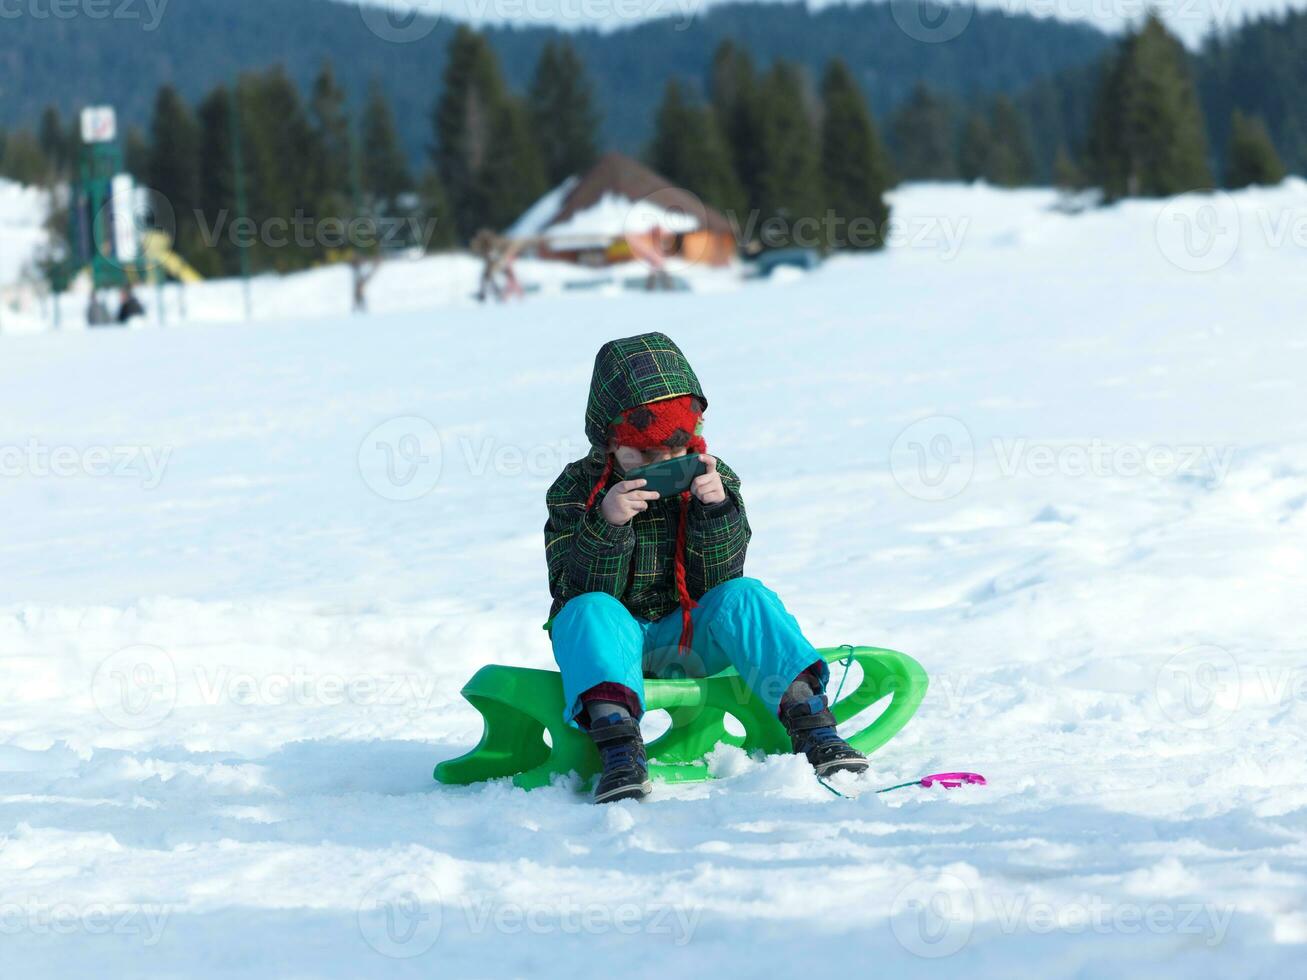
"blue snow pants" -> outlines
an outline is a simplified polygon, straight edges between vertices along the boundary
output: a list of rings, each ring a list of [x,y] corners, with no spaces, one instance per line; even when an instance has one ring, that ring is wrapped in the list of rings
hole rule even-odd
[[[745,577],[725,581],[704,594],[691,614],[694,626],[692,644],[683,656],[677,651],[683,617],[679,608],[653,622],[634,617],[615,596],[601,592],[584,593],[569,600],[551,623],[552,648],[563,680],[566,721],[574,726],[583,708],[581,694],[604,682],[623,684],[639,698],[642,712],[644,705],[643,678],[707,677],[733,666],[756,696],[773,712],[778,712],[782,694],[800,673],[813,666],[824,688],[830,671],[776,594],[758,580]]]

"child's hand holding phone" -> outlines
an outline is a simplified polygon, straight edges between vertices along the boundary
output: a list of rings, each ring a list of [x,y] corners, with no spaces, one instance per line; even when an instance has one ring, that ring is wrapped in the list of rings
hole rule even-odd
[[[628,523],[637,513],[647,510],[650,501],[658,499],[659,494],[655,491],[641,489],[647,482],[643,479],[628,479],[614,485],[604,497],[601,506],[601,514],[610,525],[622,525]]]
[[[717,470],[717,458],[707,454],[700,454],[699,459],[705,464],[707,471],[693,480],[690,488],[693,495],[705,506],[723,502],[726,498],[726,494],[721,477]]]
[[[647,510],[650,502],[664,496],[674,496],[688,489],[704,506],[716,504],[726,500],[726,493],[717,466],[716,458],[707,454],[700,454],[696,457],[675,457],[631,471],[629,478],[613,486],[603,500],[601,511],[605,519],[612,525],[626,524],[637,513]]]

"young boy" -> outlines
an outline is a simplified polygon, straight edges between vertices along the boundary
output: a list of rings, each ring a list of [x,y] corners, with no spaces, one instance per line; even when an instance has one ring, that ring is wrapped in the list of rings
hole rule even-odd
[[[643,677],[707,676],[733,666],[756,695],[777,714],[790,735],[794,751],[805,754],[819,775],[841,770],[864,771],[868,763],[838,735],[823,692],[829,670],[776,595],[755,579],[742,577],[750,531],[736,473],[706,451],[701,419],[707,403],[694,372],[677,345],[660,332],[605,343],[596,356],[585,420],[591,454],[568,465],[547,492],[546,552],[553,605],[549,624],[554,654],[562,674],[568,723],[585,728],[598,746],[603,766],[593,799],[598,803],[646,796],[651,790],[639,720],[643,712]],[[688,453],[698,453],[708,469],[678,498],[663,498],[623,475],[639,466]]]

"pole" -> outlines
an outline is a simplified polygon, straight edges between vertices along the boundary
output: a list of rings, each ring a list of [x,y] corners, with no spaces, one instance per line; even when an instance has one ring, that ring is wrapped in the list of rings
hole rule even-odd
[[[241,140],[241,131],[237,93],[238,83],[230,92],[231,135],[233,150],[233,162],[237,220],[243,218],[246,212],[246,206],[243,159]],[[252,320],[252,301],[250,281],[248,246],[238,244],[246,321]]]

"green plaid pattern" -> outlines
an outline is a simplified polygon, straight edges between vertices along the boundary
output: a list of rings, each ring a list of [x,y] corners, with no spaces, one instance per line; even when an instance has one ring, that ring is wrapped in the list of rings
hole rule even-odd
[[[585,501],[603,469],[603,456],[596,450],[590,457],[569,464],[547,492],[548,519],[545,526],[546,555],[552,597],[551,620],[572,597],[590,591],[606,592],[618,598],[633,615],[652,621],[680,608],[674,579],[674,554],[680,502],[674,498],[658,499],[624,526],[611,526],[600,513],[603,491],[587,515]],[[691,501],[687,525],[686,552],[687,587],[692,598],[697,599],[717,584],[743,575],[746,552],[751,533],[740,492],[740,478],[720,459],[717,465],[729,500],[706,508],[696,498]],[[621,479],[615,472],[608,481],[609,487]]]
[[[585,432],[592,445],[606,447],[609,425],[622,411],[656,400],[693,394],[706,404],[697,376],[676,344],[664,334],[655,332],[608,342],[602,346],[596,357],[585,417]]]
[[[585,503],[605,464],[609,423],[623,410],[663,398],[694,395],[707,404],[694,371],[673,341],[661,332],[606,342],[596,357],[586,413],[586,433],[593,447],[589,456],[568,465],[547,492],[548,519],[544,530],[552,603],[551,620],[569,599],[584,592],[601,591],[617,597],[634,615],[652,621],[680,607],[674,579],[674,556],[680,501],[660,498],[625,526],[608,525],[600,509],[606,487],[586,514]],[[687,525],[686,564],[688,592],[695,600],[719,583],[742,575],[750,533],[737,475],[720,459],[717,467],[729,500],[707,508],[692,498]],[[620,482],[620,475],[613,473],[606,486]]]

